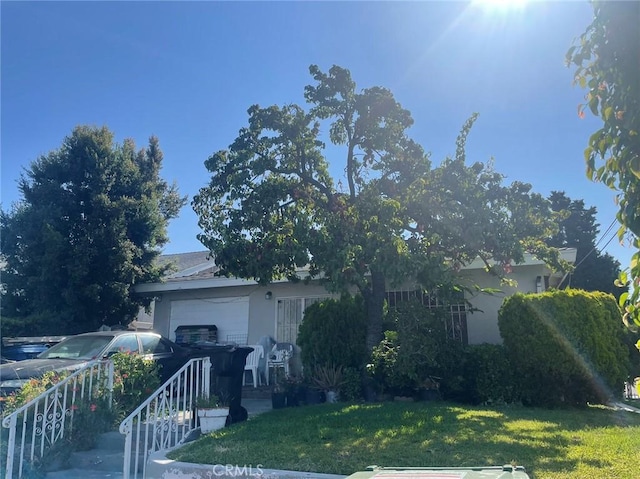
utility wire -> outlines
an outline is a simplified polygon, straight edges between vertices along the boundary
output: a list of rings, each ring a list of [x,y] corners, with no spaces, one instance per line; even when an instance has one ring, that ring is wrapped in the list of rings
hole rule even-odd
[[[609,226],[605,231],[606,232],[602,233],[600,239],[595,243],[595,247],[597,247],[604,237],[606,237],[616,222],[617,221],[615,217]],[[611,241],[610,239],[609,242]]]
[[[574,271],[596,250],[598,245],[606,236],[610,232],[617,220],[614,217],[614,219],[609,226],[601,236],[592,249],[574,266]],[[614,231],[612,235],[601,249],[604,250],[611,242],[617,235],[617,231]],[[570,284],[572,273],[570,276],[569,274],[564,277],[558,285],[558,290],[561,286],[565,279],[569,276],[569,284]]]
[[[616,221],[615,218],[602,236],[600,238],[593,248],[574,266],[576,270],[593,252],[597,250],[597,245],[604,239],[606,234],[608,234]],[[614,231],[610,238],[607,241],[601,249],[604,250],[611,242],[617,235],[617,231]]]

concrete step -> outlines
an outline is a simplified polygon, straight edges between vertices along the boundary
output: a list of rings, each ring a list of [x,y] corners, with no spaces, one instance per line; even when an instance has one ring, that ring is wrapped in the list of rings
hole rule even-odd
[[[125,444],[125,436],[118,431],[112,431],[105,433],[101,434],[96,440],[95,449],[109,450],[116,451],[123,451]]]
[[[70,469],[59,470],[48,472],[44,478],[49,479],[119,479],[123,477],[124,452],[125,437],[117,431],[112,431],[102,434],[96,438],[96,445],[93,449],[85,451],[78,451],[71,453],[68,462]],[[139,461],[139,469],[141,472],[143,465],[143,456],[141,453]]]
[[[98,471],[122,471],[124,460],[124,451],[118,451],[97,449],[93,449],[88,451],[82,451],[72,452],[69,462],[74,468],[78,469]]]

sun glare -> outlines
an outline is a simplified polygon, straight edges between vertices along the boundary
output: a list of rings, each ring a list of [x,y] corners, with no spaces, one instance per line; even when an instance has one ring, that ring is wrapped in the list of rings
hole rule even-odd
[[[484,9],[484,10],[498,12],[504,11],[519,10],[525,7],[529,0],[473,0],[472,3]]]

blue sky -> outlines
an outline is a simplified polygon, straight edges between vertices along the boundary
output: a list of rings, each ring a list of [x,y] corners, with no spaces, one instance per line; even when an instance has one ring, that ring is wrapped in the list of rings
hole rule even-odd
[[[489,7],[486,3],[434,2],[21,2],[1,1],[1,196],[4,209],[19,198],[16,182],[23,168],[38,157],[58,147],[77,124],[107,125],[120,141],[132,137],[141,148],[152,134],[158,136],[164,155],[163,178],[176,181],[182,193],[192,197],[209,179],[203,162],[214,152],[227,147],[247,121],[248,106],[303,102],[303,87],[311,82],[307,66],[316,64],[326,71],[334,64],[350,69],[359,89],[377,85],[390,88],[400,103],[412,112],[415,122],[409,134],[431,152],[434,163],[455,152],[455,138],[462,124],[474,112],[481,114],[468,140],[469,161],[486,161],[493,157],[496,170],[511,180],[527,181],[542,195],[557,189],[598,209],[598,219],[603,233],[615,218],[614,193],[601,184],[591,183],[585,176],[583,154],[589,135],[600,125],[596,118],[578,119],[577,108],[585,93],[572,85],[573,71],[564,66],[565,51],[591,21],[592,11],[587,1],[535,2],[508,8]],[[197,217],[188,205],[170,225],[166,254],[199,250]],[[606,249],[626,267],[633,251],[613,240]],[[335,177],[343,171],[343,157],[337,149],[329,159]]]

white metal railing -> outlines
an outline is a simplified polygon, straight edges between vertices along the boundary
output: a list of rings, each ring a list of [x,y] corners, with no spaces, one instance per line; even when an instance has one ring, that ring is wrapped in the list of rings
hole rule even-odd
[[[106,360],[93,360],[21,407],[3,417],[2,426],[8,430],[6,446],[5,479],[22,478],[28,466],[38,459],[44,457],[50,448],[72,430],[74,411],[82,404],[89,401],[100,389],[107,392],[109,404],[111,404],[113,388],[113,362]]]
[[[198,419],[193,410],[196,398],[200,396],[208,397],[210,389],[210,376],[211,362],[209,356],[190,360],[126,418],[120,425],[119,430],[125,437],[123,479],[145,477],[147,459],[150,453],[171,448],[181,443],[191,431],[199,427]]]
[[[624,399],[640,399],[640,378],[635,378],[634,382],[625,382],[624,389]]]

